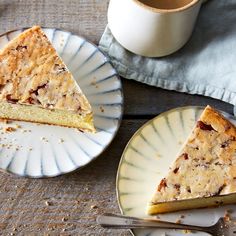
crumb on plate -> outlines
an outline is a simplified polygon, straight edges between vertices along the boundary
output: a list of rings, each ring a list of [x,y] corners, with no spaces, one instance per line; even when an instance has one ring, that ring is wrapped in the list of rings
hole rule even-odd
[[[16,128],[12,127],[4,127],[3,131],[4,129],[4,132],[12,132],[16,131]]]

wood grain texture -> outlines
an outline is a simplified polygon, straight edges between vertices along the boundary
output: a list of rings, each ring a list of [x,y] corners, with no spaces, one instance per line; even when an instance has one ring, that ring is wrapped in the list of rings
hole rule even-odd
[[[122,79],[125,98],[125,119],[122,123],[121,128],[111,146],[96,160],[85,168],[70,174],[50,179],[29,179],[21,178],[0,172],[0,235],[111,235],[115,236],[121,235],[126,236],[130,235],[128,231],[114,230],[105,230],[95,225],[95,219],[98,214],[105,212],[119,213],[118,205],[116,200],[115,183],[116,173],[121,154],[126,144],[135,131],[150,118],[164,111],[178,106],[210,104],[219,109],[232,113],[232,106],[216,100],[199,96],[188,95],[156,88],[135,82]],[[13,0],[0,0],[0,34],[13,29],[31,26],[37,24],[49,27],[63,28],[80,35],[96,43],[98,42],[106,24],[106,11],[109,0]]]
[[[135,81],[122,79],[123,83],[125,102],[125,107],[124,111],[126,119],[127,117],[134,118],[134,116],[142,117],[151,118],[157,115],[162,112],[181,106],[188,106],[192,105],[197,106],[203,106],[210,105],[216,108],[227,112],[231,114],[233,113],[233,106],[227,103],[214,99],[207,97],[196,95],[191,95],[174,91],[170,91],[150,86],[145,84],[138,83]]]
[[[116,199],[115,185],[116,173],[121,154],[126,144],[132,135],[146,120],[124,120],[119,131],[117,136],[110,147],[96,160],[88,166],[80,170],[70,174],[59,177],[48,179],[31,179],[21,178],[0,172],[0,187],[1,191],[0,198],[0,235],[10,235],[11,233],[29,235],[29,234],[70,235],[129,235],[129,232],[118,230],[105,230],[96,225],[95,219],[97,215],[106,212],[113,212],[119,213],[118,205]]]
[[[0,0],[0,34],[10,30],[37,25],[49,27],[61,28],[86,37],[87,39],[97,43],[103,31],[106,24],[106,11],[109,0],[29,0]]]

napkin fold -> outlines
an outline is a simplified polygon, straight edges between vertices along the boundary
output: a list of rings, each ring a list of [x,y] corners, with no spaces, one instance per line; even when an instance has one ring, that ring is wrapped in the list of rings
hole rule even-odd
[[[135,80],[140,82],[170,90],[174,90],[187,93],[208,96],[236,105],[236,0],[210,0],[202,6],[193,34],[188,43],[181,49],[177,52],[169,56],[158,58],[149,58],[136,55],[123,48],[115,39],[112,35],[110,30],[107,26],[99,44],[100,49],[110,56],[111,61],[121,76],[126,78]]]

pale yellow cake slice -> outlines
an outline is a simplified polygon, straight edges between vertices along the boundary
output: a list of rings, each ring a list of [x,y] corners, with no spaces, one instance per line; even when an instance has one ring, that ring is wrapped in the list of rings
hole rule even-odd
[[[236,203],[236,127],[220,114],[208,105],[203,112],[199,120],[166,177],[161,180],[151,201],[148,207],[148,214],[154,214],[196,208],[210,207],[219,205]]]
[[[0,52],[0,118],[26,121],[57,125],[77,128],[83,131],[87,131],[94,132],[93,117],[91,106],[64,63],[55,50],[42,30],[39,26],[35,26],[22,33],[6,45]]]

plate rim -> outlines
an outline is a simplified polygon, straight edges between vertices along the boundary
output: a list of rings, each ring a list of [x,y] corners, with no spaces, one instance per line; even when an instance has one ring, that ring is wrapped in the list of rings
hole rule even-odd
[[[200,110],[205,108],[207,106],[189,105],[187,106],[182,106],[173,108],[162,112],[153,118],[144,123],[132,136],[129,140],[124,149],[121,156],[117,170],[116,177],[116,196],[118,204],[119,209],[122,215],[124,215],[124,211],[122,208],[122,206],[120,198],[118,184],[120,180],[120,171],[122,164],[124,160],[124,157],[128,149],[130,144],[134,139],[145,127],[149,125],[155,120],[172,112],[180,110],[185,110],[191,108],[199,109]],[[228,117],[228,118],[236,120],[236,119],[234,116],[227,112],[217,109],[217,110],[225,115],[226,113]],[[132,229],[127,230],[134,236],[137,236]]]
[[[4,169],[0,168],[0,172],[23,178],[36,179],[42,179],[55,178],[64,175],[68,175],[80,170],[95,161],[98,157],[104,153],[111,144],[114,139],[116,136],[120,128],[123,119],[124,111],[124,96],[123,87],[122,83],[121,78],[108,55],[107,55],[94,43],[87,39],[83,36],[81,36],[76,33],[67,30],[63,28],[40,26],[42,30],[46,29],[50,30],[59,31],[66,33],[68,33],[77,37],[92,45],[97,50],[102,54],[106,61],[106,63],[110,64],[115,73],[114,74],[117,78],[119,81],[120,85],[119,87],[121,99],[121,112],[119,117],[117,120],[117,125],[116,129],[112,135],[110,140],[99,153],[95,156],[87,163],[81,166],[77,167],[72,170],[68,172],[60,172],[59,174],[53,175],[47,175],[33,176],[25,174],[21,175],[21,174],[14,173],[8,170],[9,169]],[[22,32],[34,26],[29,26],[31,27],[25,27],[13,29],[0,34],[0,38],[8,35],[17,31],[22,31]]]

